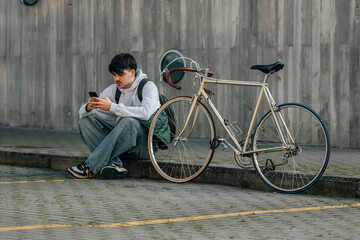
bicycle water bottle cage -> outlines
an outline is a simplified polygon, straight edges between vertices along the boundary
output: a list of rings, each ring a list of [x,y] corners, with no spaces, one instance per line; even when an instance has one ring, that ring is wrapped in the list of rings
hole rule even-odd
[[[260,70],[262,72],[266,74],[272,74],[280,70],[284,67],[284,64],[281,62],[275,62],[275,63],[267,65],[254,65],[249,68],[255,70]]]

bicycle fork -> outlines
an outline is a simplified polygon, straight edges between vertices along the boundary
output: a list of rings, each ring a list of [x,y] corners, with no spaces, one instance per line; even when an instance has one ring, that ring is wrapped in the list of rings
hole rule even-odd
[[[197,94],[193,97],[191,106],[185,123],[183,128],[176,139],[175,145],[178,142],[176,141],[181,141],[189,138],[189,137],[192,133],[195,127],[199,113],[200,109],[200,106],[197,106],[191,129],[190,130],[188,134],[185,138],[181,136],[184,134],[184,133],[189,123],[194,110],[197,103],[199,100],[201,103],[201,98],[205,83],[205,81],[201,81],[201,85],[198,94]],[[206,76],[208,70],[206,70]]]
[[[179,134],[176,138],[175,146],[178,141],[183,141],[189,138],[193,131],[195,127],[196,122],[199,114],[200,108],[200,106],[197,106],[195,113],[195,114],[191,128],[188,134],[184,137],[182,136],[184,133],[189,123],[197,102],[198,100],[198,96],[194,96],[193,101],[192,99],[192,104],[189,111],[186,121],[183,128]]]

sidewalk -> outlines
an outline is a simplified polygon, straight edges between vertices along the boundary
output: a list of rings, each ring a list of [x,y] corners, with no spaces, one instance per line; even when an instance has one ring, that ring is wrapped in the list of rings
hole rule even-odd
[[[0,164],[6,164],[50,168],[57,170],[65,171],[68,167],[73,166],[85,160],[90,153],[77,132],[73,131],[55,130],[0,126]],[[324,175],[308,192],[314,194],[333,196],[360,197],[360,150],[356,149],[346,149],[332,148],[329,163]],[[229,149],[222,151],[221,145],[216,151],[209,168],[195,181],[211,183],[223,184],[255,189],[270,190],[257,175],[254,170],[244,170],[239,168],[235,162],[232,151]],[[159,179],[161,178],[154,169],[150,161],[143,161],[125,160],[124,163],[129,171],[130,177]]]

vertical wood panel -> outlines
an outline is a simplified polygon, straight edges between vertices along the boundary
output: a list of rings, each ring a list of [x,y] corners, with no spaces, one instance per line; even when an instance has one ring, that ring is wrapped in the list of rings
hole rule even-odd
[[[321,1],[312,1],[312,36],[311,47],[312,45],[311,52],[311,73],[310,78],[312,89],[311,100],[312,98],[312,107],[317,113],[320,109],[321,104],[321,100],[319,92],[320,84],[321,59],[320,50],[321,36],[320,38],[321,20]],[[318,50],[316,51],[312,51],[313,48]]]
[[[9,123],[9,101],[8,103],[9,96],[8,81],[5,80],[8,79],[8,70],[7,72],[8,67],[7,63],[6,58],[2,57],[0,57],[0,95],[3,99],[3,101],[0,101],[0,110],[1,108],[0,115],[0,124],[5,125]]]
[[[350,105],[350,114],[349,118],[350,123],[349,146],[357,149],[360,145],[360,137],[359,139],[360,131],[360,109],[359,105],[360,99],[360,49],[357,47],[360,46],[360,5],[353,8],[354,12],[349,16],[352,17],[352,22],[350,32],[350,44],[351,48],[349,63],[349,85],[350,93],[349,91]],[[356,2],[359,3],[359,1]]]
[[[219,78],[249,80],[262,80],[263,75],[256,71],[250,71],[249,67],[254,64],[266,64],[279,60],[285,62],[285,69],[271,77],[270,83],[274,96],[282,102],[294,101],[304,103],[317,110],[329,128],[332,144],[336,146],[360,148],[360,109],[358,105],[360,98],[359,82],[360,46],[360,11],[356,0],[299,0],[233,0],[229,1],[213,0],[58,0],[39,1],[34,7],[28,7],[15,0],[0,1],[0,93],[3,100],[0,104],[0,124],[4,125],[67,129],[76,129],[79,107],[87,98],[87,92],[91,90],[99,92],[113,80],[106,69],[112,57],[119,52],[131,52],[137,59],[140,66],[168,97],[179,95],[192,95],[194,90],[189,77],[182,82],[183,89],[179,92],[159,81],[158,64],[160,56],[169,49],[175,49],[196,60],[204,67],[209,67]],[[240,121],[244,132],[254,106],[257,89],[209,86],[217,92],[213,99],[221,112],[231,121]],[[225,101],[225,95],[234,97]]]
[[[7,51],[8,47],[9,35],[6,33],[8,32],[7,28],[9,27],[8,14],[6,14],[7,6],[8,1],[0,1],[0,24],[1,22],[0,29],[2,35],[4,35],[0,37],[0,58],[5,58],[3,57],[7,56]]]

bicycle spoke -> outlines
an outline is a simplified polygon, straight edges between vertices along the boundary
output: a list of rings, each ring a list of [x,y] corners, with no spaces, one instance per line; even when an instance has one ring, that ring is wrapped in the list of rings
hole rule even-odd
[[[215,128],[210,114],[204,105],[198,102],[195,108],[200,108],[196,119],[194,114],[191,115],[189,124],[185,128],[185,124],[188,117],[192,101],[192,98],[188,97],[179,97],[171,100],[162,107],[154,118],[152,125],[149,131],[149,140],[148,142],[151,155],[150,154],[151,160],[155,168],[159,173],[163,177],[170,181],[177,182],[186,182],[192,180],[201,174],[209,164],[213,155],[214,150],[210,148],[210,140],[214,138],[215,134]],[[176,131],[174,139],[169,145],[167,149],[161,149],[155,151],[156,145],[153,143],[154,127],[161,111],[165,111],[165,107],[170,107],[174,110],[176,125]]]
[[[281,130],[278,130],[271,112],[267,113],[260,122],[254,132],[253,143],[252,147],[254,150],[265,149],[271,147],[278,147],[282,145],[280,140],[279,131],[283,133],[288,149],[278,152],[269,152],[253,154],[253,159],[256,170],[265,183],[275,190],[281,192],[299,192],[305,190],[315,183],[322,175],[327,165],[329,153],[327,132],[317,115],[313,113],[310,109],[298,104],[287,104],[280,106],[279,112],[284,120],[288,131],[286,131],[284,125],[280,124]],[[270,160],[273,166],[270,168],[266,166]],[[314,138],[312,132],[316,132],[318,136]],[[289,140],[293,139],[295,143]]]

